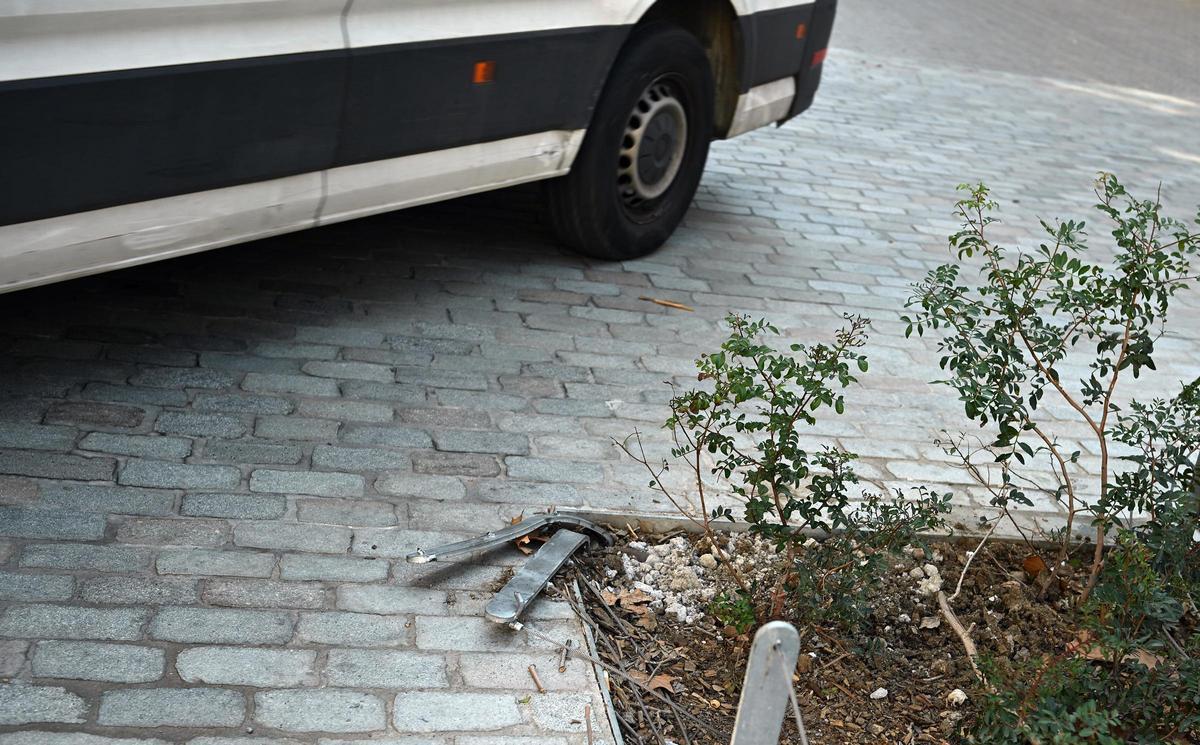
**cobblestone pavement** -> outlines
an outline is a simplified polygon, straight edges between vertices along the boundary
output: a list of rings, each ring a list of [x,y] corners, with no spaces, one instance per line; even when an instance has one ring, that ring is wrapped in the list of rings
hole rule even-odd
[[[822,421],[812,440],[839,443],[862,454],[861,474],[878,488],[927,482],[951,489],[963,520],[984,507],[980,495],[931,443],[938,430],[963,426],[954,397],[923,382],[937,375],[930,349],[903,339],[897,316],[909,283],[945,257],[954,183],[983,178],[1005,204],[1009,235],[1023,237],[1036,216],[1084,216],[1093,172],[1110,168],[1143,194],[1161,185],[1169,205],[1200,204],[1200,108],[1193,104],[1096,86],[942,68],[836,52],[814,110],[784,128],[717,145],[695,209],[670,245],[649,259],[608,266],[563,254],[548,238],[529,188],[409,211],[0,298],[0,503],[0,744],[247,743],[383,741],[408,745],[581,745],[585,702],[602,711],[595,681],[578,662],[559,676],[544,645],[486,624],[479,607],[515,557],[502,552],[468,564],[412,568],[396,558],[414,547],[499,525],[516,515],[550,506],[662,512],[636,466],[618,458],[608,439],[661,422],[668,379],[687,384],[692,358],[720,338],[720,319],[729,309],[770,316],[797,340],[827,339],[846,310],[872,315],[871,368],[843,417]],[[1148,388],[1163,388],[1200,368],[1200,302],[1185,296]],[[542,602],[533,624],[562,638],[579,636],[562,603]],[[550,693],[535,693],[525,669],[539,664]],[[689,314],[646,302],[645,295],[695,307]]]

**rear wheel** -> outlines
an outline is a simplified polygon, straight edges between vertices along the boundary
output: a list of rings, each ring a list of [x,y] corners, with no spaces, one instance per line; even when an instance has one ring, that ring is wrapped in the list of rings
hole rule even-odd
[[[703,49],[691,34],[670,24],[656,23],[635,29],[612,70],[570,174],[546,183],[551,220],[558,237],[575,251],[601,259],[618,260],[646,255],[660,246],[681,221],[692,200],[703,171],[713,127],[713,85],[711,71]]]

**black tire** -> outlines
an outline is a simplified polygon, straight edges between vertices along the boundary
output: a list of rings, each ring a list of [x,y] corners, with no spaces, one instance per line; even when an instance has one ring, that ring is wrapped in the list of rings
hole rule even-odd
[[[713,132],[713,84],[711,70],[703,48],[689,32],[668,23],[654,23],[634,29],[613,67],[571,171],[565,176],[545,183],[552,226],[560,240],[578,253],[605,260],[619,260],[645,256],[662,245],[682,220],[700,182]],[[638,108],[652,115],[639,118]],[[679,127],[681,109],[684,125]]]

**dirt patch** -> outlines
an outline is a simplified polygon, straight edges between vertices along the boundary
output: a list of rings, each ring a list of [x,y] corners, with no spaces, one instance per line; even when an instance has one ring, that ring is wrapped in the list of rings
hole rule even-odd
[[[612,696],[627,743],[729,743],[753,630],[750,622],[737,629],[737,612],[717,610],[721,599],[735,596],[737,587],[701,538],[679,534],[631,542],[588,556],[578,566],[586,604],[602,658],[668,698],[676,709],[614,675]],[[793,682],[811,743],[951,743],[971,724],[983,692],[958,637],[939,611],[935,585],[952,594],[975,541],[943,542],[888,558],[888,569],[868,598],[866,618],[854,631],[814,628],[802,633],[801,655]],[[1075,636],[1074,614],[1054,591],[1044,592],[1026,570],[1031,555],[1025,546],[990,542],[975,558],[951,607],[983,655],[1013,661],[1062,652]],[[743,558],[743,568],[769,578],[779,562],[773,551],[741,535],[727,558]],[[800,742],[793,724],[786,725],[784,742]],[[797,610],[784,607],[779,616],[793,621]]]

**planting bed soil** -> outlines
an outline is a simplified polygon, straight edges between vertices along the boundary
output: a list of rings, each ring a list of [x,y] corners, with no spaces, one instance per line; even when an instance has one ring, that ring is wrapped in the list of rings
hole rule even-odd
[[[594,632],[600,657],[643,685],[611,675],[611,696],[626,743],[728,743],[733,729],[744,671],[756,624],[773,619],[739,617],[719,600],[736,596],[737,586],[702,536],[682,533],[632,537],[604,552],[592,552],[576,564],[586,620]],[[801,656],[792,680],[810,744],[841,743],[952,743],[971,725],[983,693],[960,639],[938,607],[937,588],[950,598],[977,539],[934,542],[926,548],[909,547],[888,559],[889,567],[866,601],[869,609],[856,629],[801,626]],[[1012,661],[1068,653],[1077,646],[1075,618],[1055,581],[1049,581],[1042,562],[1024,545],[988,541],[973,559],[958,594],[949,604],[981,654]],[[769,594],[782,564],[772,547],[748,535],[716,534],[717,542],[759,594],[754,607],[770,607]],[[789,717],[782,742],[801,742]],[[796,609],[784,606],[776,617],[795,621]]]

